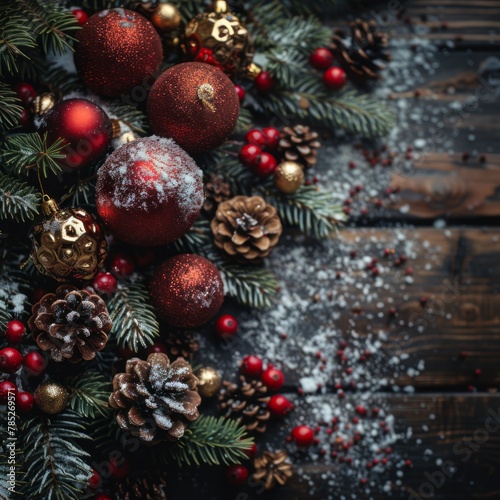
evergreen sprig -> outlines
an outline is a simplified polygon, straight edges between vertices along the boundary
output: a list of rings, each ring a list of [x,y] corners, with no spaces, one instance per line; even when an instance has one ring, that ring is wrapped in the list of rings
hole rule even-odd
[[[110,334],[117,342],[122,347],[127,347],[136,352],[142,347],[145,348],[151,345],[159,335],[159,325],[155,315],[153,306],[151,305],[147,288],[143,283],[137,282],[132,282],[120,285],[115,293],[107,305],[113,322],[113,324]]]
[[[68,380],[68,387],[71,392],[70,394],[69,407],[84,417],[94,417],[98,414],[105,416],[109,409],[108,400],[111,389],[111,384],[103,375],[95,371],[86,371],[78,376]]]
[[[238,463],[246,458],[245,451],[252,447],[253,439],[247,436],[244,426],[233,420],[202,415],[195,421],[188,426],[183,437],[173,446],[165,447],[165,453],[180,465],[219,465],[223,464],[228,465]]]
[[[40,201],[40,196],[35,188],[17,179],[7,175],[0,175],[0,219],[4,219],[11,218],[18,222],[23,222],[27,220],[31,220],[38,214],[38,210],[37,206]]]
[[[18,63],[20,59],[30,60],[27,49],[31,49],[37,46],[35,39],[31,30],[27,30],[25,24],[25,19],[20,15],[16,15],[11,13],[4,9],[0,16],[0,75],[17,73],[19,69]]]
[[[211,239],[210,235],[209,222],[203,219],[197,219],[191,228],[183,236],[172,243],[173,248],[179,253],[203,253],[204,249],[211,244]]]
[[[17,125],[23,109],[20,101],[15,92],[4,83],[0,81],[0,100],[1,104],[0,109],[0,131],[9,129]],[[0,49],[1,51],[1,44]]]
[[[78,413],[71,410],[66,410],[58,414],[50,417],[42,414],[38,414],[25,420],[22,425],[20,439],[23,446],[24,455],[25,473],[28,480],[20,492],[28,498],[42,498],[48,500],[79,500],[88,485],[88,480],[92,474],[90,466],[85,461],[90,457],[81,447],[78,441],[90,439]]]

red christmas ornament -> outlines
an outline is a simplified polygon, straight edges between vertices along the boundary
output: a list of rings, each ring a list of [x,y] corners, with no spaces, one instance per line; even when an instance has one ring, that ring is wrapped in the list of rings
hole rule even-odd
[[[9,393],[13,393],[15,396],[17,393],[17,388],[15,384],[8,380],[3,380],[5,381],[0,382],[0,403],[4,403],[8,401],[9,395]]]
[[[92,469],[92,475],[88,481],[89,487],[92,489],[98,489],[101,484],[101,477],[99,473],[99,472],[94,469]]]
[[[262,131],[257,129],[253,129],[246,133],[244,140],[249,144],[254,144],[260,147],[261,148],[265,148],[268,142],[266,137]]]
[[[223,303],[224,293],[222,280],[218,269],[207,259],[197,255],[189,254],[183,254],[168,259],[155,270],[150,286],[150,294],[154,305],[159,315],[173,326],[187,328],[200,326],[212,318],[218,311]]]
[[[88,19],[88,15],[87,14],[84,10],[80,9],[76,9],[72,10],[72,13],[76,19],[79,25],[82,26],[87,23]]]
[[[261,178],[265,178],[270,176],[273,173],[277,166],[277,162],[273,155],[266,152],[262,152],[259,157],[257,165],[253,166],[252,170],[254,174]]]
[[[14,91],[15,91],[19,99],[22,101],[23,105],[27,106],[37,97],[37,93],[33,86],[25,82],[21,82],[14,87]]]
[[[11,343],[17,343],[22,341],[24,337],[25,331],[25,326],[21,321],[17,320],[12,320],[7,323],[7,328],[5,332],[5,336],[7,341]]]
[[[235,85],[235,90],[238,97],[240,103],[242,103],[245,97],[246,93],[243,87],[239,86],[240,85]]]
[[[221,316],[216,320],[215,327],[215,332],[218,337],[222,339],[226,339],[234,336],[237,332],[238,327],[238,323],[235,317],[231,315],[227,314]]]
[[[283,386],[284,382],[284,376],[281,370],[276,368],[272,367],[268,368],[262,373],[261,378],[262,383],[267,386],[271,390],[279,390]]]
[[[314,441],[314,432],[309,426],[301,425],[296,427],[292,430],[291,437],[299,447],[308,447],[312,445]]]
[[[338,67],[331,67],[326,70],[323,75],[323,81],[327,87],[333,90],[339,90],[344,87],[347,81],[347,76],[345,72],[342,68]]]
[[[241,486],[247,481],[249,473],[248,474],[248,469],[244,466],[240,464],[236,464],[229,466],[226,470],[226,478],[228,483],[234,486]]]
[[[261,358],[257,356],[253,355],[247,355],[242,361],[240,367],[241,371],[245,376],[254,377],[258,377],[262,373],[263,367],[263,363]]]
[[[272,90],[274,85],[274,81],[271,75],[268,71],[261,71],[255,79],[255,83],[258,90],[263,94],[269,94]]]
[[[16,395],[16,408],[23,413],[29,413],[32,409],[34,405],[34,398],[32,394],[28,392],[18,392]]]
[[[117,288],[117,281],[115,277],[111,273],[107,272],[100,272],[96,277],[93,282],[93,286],[98,293],[105,294],[111,294],[115,292]]]
[[[131,258],[123,254],[119,253],[114,255],[111,259],[110,266],[113,273],[118,277],[125,277],[131,275],[134,271],[135,267],[134,263]]]
[[[143,101],[146,97],[147,91],[159,68],[163,57],[163,51],[160,37],[152,25],[142,16],[135,12],[121,8],[104,10],[91,16],[76,36],[78,41],[74,57],[77,69],[85,84],[96,94],[108,97],[117,97],[121,94],[130,92],[135,101]]]
[[[44,356],[40,353],[36,351],[31,351],[24,356],[23,362],[24,366],[29,373],[35,376],[41,375],[47,366],[47,362]]]
[[[239,159],[245,166],[252,167],[256,166],[258,164],[261,153],[262,155],[262,150],[257,145],[253,144],[246,144],[240,149],[239,154]]]
[[[215,67],[202,63],[191,62],[176,65],[168,69],[155,82],[148,96],[147,111],[152,129],[158,135],[171,138],[190,153],[206,152],[222,144],[227,138],[235,127],[239,112],[239,101],[232,82],[224,73]]]
[[[281,395],[273,395],[268,403],[268,407],[273,416],[281,418],[285,417],[294,407],[293,403],[285,397]]]
[[[171,140],[157,137],[150,137],[135,140],[120,147],[111,154],[99,171],[96,189],[96,204],[99,215],[112,232],[119,238],[129,243],[142,246],[155,246],[167,244],[185,234],[199,215],[204,198],[204,191],[201,171],[190,156]]]
[[[281,138],[281,134],[279,130],[277,128],[271,127],[267,127],[262,130],[262,132],[266,138],[267,140],[267,144],[270,149],[276,149],[278,146],[279,142]]]
[[[311,54],[309,58],[309,63],[316,69],[320,70],[324,70],[330,67],[333,62],[333,56],[331,52],[326,48],[321,47],[314,50]]]
[[[23,357],[21,353],[15,348],[8,347],[0,350],[0,371],[7,373],[13,373],[17,371],[21,366],[23,361]]]
[[[86,99],[76,98],[62,101],[56,104],[43,118],[40,128],[40,132],[47,133],[49,143],[54,142],[59,138],[64,139],[66,146],[61,152],[67,156],[58,162],[63,166],[76,170],[91,164],[102,157],[109,147],[112,137],[112,128],[110,119],[100,106]]]

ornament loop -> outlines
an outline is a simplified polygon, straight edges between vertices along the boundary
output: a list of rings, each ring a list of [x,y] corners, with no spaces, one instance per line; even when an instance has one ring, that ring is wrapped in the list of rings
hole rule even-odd
[[[49,195],[45,194],[42,197],[41,209],[42,209],[43,214],[47,216],[58,211],[60,209],[55,199],[51,198]]]
[[[204,105],[209,108],[213,112],[215,112],[215,108],[210,102],[213,98],[215,94],[215,90],[214,90],[213,86],[207,83],[204,83],[198,88],[197,95]]]

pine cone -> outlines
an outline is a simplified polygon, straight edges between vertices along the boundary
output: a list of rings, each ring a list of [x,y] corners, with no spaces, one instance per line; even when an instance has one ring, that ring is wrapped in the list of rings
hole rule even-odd
[[[126,372],[116,374],[113,380],[113,392],[109,399],[110,406],[118,411],[115,417],[119,426],[148,444],[153,444],[166,439],[173,441],[180,439],[189,423],[197,419],[199,415],[197,408],[202,401],[197,391],[198,380],[193,374],[190,366],[184,359],[180,358],[171,363],[165,354],[154,353],[149,355],[146,361],[134,357],[126,362]]]
[[[165,344],[167,348],[169,356],[172,360],[182,357],[185,359],[191,360],[196,352],[199,350],[199,343],[195,335],[188,331],[185,330],[181,331],[169,332],[165,340]]]
[[[261,433],[265,431],[267,427],[267,422],[271,416],[267,406],[270,398],[267,394],[267,388],[261,381],[255,380],[247,380],[242,374],[239,385],[225,380],[223,383],[223,388],[219,395],[219,407],[225,417],[234,419],[245,426],[246,430]]]
[[[165,489],[167,483],[164,477],[160,474],[154,474],[154,475],[147,471],[140,471],[140,473],[132,473],[117,483],[115,496],[116,500],[167,500]]]
[[[388,42],[388,38],[387,34],[377,31],[377,24],[375,20],[367,21],[358,19],[350,23],[351,36],[350,45],[346,41],[347,36],[343,30],[335,30],[330,47],[335,59],[344,70],[353,82],[359,84],[371,79],[377,79],[382,76],[378,73],[386,67],[378,62],[379,60],[390,61],[392,57],[387,50]]]
[[[214,238],[214,244],[231,256],[236,256],[242,259],[254,260],[268,256],[277,243],[282,232],[282,227],[280,219],[274,207],[258,196],[249,197],[245,196],[238,196],[219,204],[214,218],[211,222],[211,228]]]
[[[288,456],[285,451],[279,450],[278,452],[272,452],[264,451],[262,457],[258,457],[254,459],[254,465],[255,471],[252,477],[255,481],[263,481],[265,489],[268,490],[273,488],[278,484],[282,487],[293,474],[291,465],[287,460]]]
[[[216,174],[210,173],[209,178],[205,184],[205,201],[203,205],[203,210],[208,214],[212,215],[218,204],[231,198],[232,194],[230,184],[224,181],[224,179]]]
[[[98,295],[87,290],[79,290],[75,287],[70,285],[62,285],[57,288],[56,292],[47,294],[37,303],[32,307],[32,315],[28,321],[28,325],[37,344],[43,350],[49,351],[53,361],[61,361],[65,359],[75,362],[94,359],[97,351],[103,350],[107,342],[107,333],[111,330],[112,322],[107,310],[105,302]]]
[[[318,132],[310,131],[309,127],[302,125],[296,125],[293,127],[284,127],[281,138],[279,142],[279,149],[283,154],[285,160],[298,162],[307,168],[313,167],[317,161],[317,150],[322,146],[318,139]]]

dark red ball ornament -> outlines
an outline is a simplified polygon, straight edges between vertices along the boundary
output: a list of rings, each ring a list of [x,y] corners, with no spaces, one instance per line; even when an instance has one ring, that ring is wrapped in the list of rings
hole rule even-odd
[[[138,13],[121,8],[103,10],[91,16],[77,35],[78,44],[75,49],[75,65],[86,86],[99,95],[109,97],[117,97],[121,94],[130,92],[135,101],[144,100],[148,89],[160,66],[163,56],[163,51],[160,37],[151,23]]]
[[[222,71],[213,66],[202,63],[192,62],[175,65],[164,72],[155,82],[148,96],[147,111],[152,129],[158,135],[171,138],[183,148],[191,153],[206,152],[220,145],[228,138],[235,126],[239,112],[239,99],[232,82]]]
[[[99,215],[110,230],[120,239],[129,243],[141,246],[157,246],[167,244],[185,234],[199,215],[204,199],[202,172],[191,157],[171,140],[152,136],[139,139],[121,146],[110,155],[99,171],[96,189],[96,204]]]
[[[338,67],[331,67],[326,70],[323,75],[323,81],[327,87],[333,90],[339,90],[343,88],[347,82],[347,76],[345,72],[342,68]]]
[[[76,170],[91,164],[102,157],[109,147],[112,137],[112,130],[111,121],[100,106],[86,99],[76,98],[62,101],[55,105],[44,117],[40,129],[41,134],[47,132],[49,144],[60,138],[64,139],[66,146],[61,152],[67,156],[58,162],[63,166]]]
[[[174,326],[188,328],[200,326],[212,318],[218,311],[223,303],[224,295],[223,283],[218,269],[206,258],[192,254],[181,254],[167,260],[156,269],[150,285],[150,296],[158,314],[169,323]]]

